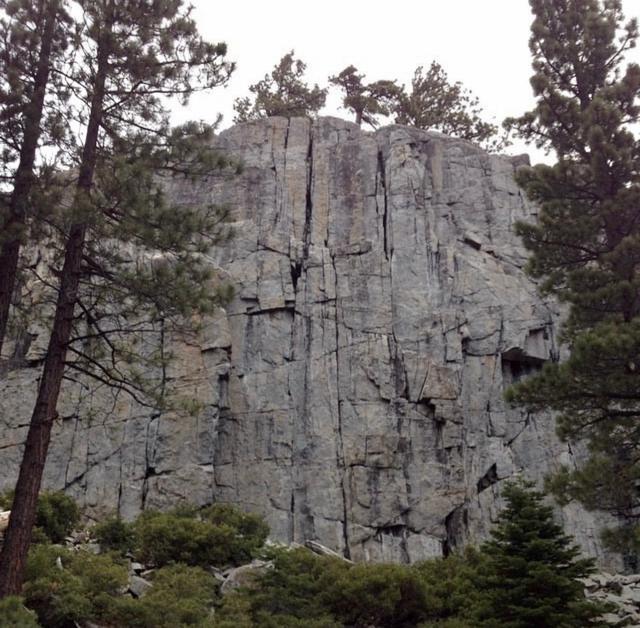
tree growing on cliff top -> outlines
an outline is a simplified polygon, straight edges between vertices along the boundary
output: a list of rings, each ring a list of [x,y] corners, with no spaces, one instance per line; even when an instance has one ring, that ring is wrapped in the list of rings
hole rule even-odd
[[[133,365],[145,350],[130,339],[143,332],[156,333],[161,338],[214,306],[219,296],[213,288],[202,255],[209,243],[209,233],[218,233],[218,212],[182,207],[179,212],[166,201],[157,174],[196,176],[218,169],[226,163],[212,152],[209,141],[211,130],[196,124],[170,131],[163,97],[178,96],[186,103],[191,92],[225,83],[233,67],[225,60],[226,46],[202,41],[188,10],[180,0],[79,0],[75,60],[62,71],[73,90],[77,115],[75,122],[84,127],[84,138],[79,145],[75,189],[69,204],[51,227],[52,267],[47,284],[54,311],[48,346],[28,432],[9,523],[0,557],[0,597],[19,591],[36,510],[36,503],[63,378],[72,370],[135,394],[140,379]],[[161,348],[157,360],[161,397],[165,359]]]
[[[411,82],[411,91],[407,93],[404,89],[400,92],[398,99],[393,108],[396,123],[429,130],[436,130],[450,136],[469,140],[480,144],[489,150],[498,150],[504,147],[505,141],[497,138],[498,127],[483,120],[481,116],[482,111],[477,98],[459,82],[451,83],[442,66],[434,61],[426,72],[422,66],[416,69]]]
[[[445,70],[435,60],[425,73],[423,66],[417,68],[412,79],[410,92],[406,91],[404,86],[398,86],[395,80],[381,80],[364,84],[364,75],[358,73],[354,66],[347,67],[339,74],[329,78],[330,83],[343,90],[343,107],[355,113],[357,125],[364,123],[375,128],[378,124],[377,116],[394,116],[397,124],[408,125],[427,130],[435,130],[451,136],[469,140],[479,143],[489,150],[498,150],[506,146],[506,140],[497,138],[498,127],[482,120],[479,101],[459,82],[450,83]]]
[[[491,539],[482,545],[481,551],[485,559],[476,580],[479,590],[474,611],[480,626],[518,628],[555,628],[559,626],[580,628],[604,624],[597,619],[605,610],[604,606],[585,600],[584,585],[580,580],[594,571],[593,559],[579,558],[580,551],[571,537],[565,535],[560,525],[554,522],[552,508],[543,504],[543,495],[527,483],[506,484],[502,494],[506,501],[506,508],[500,513],[497,524],[491,531]]]
[[[364,75],[359,74],[355,66],[350,65],[337,75],[329,77],[329,82],[344,91],[343,102],[343,107],[355,114],[355,122],[360,126],[364,123],[374,127],[378,127],[377,115],[389,116],[394,109],[402,93],[402,87],[398,86],[394,80],[380,80],[370,83],[363,83]]]
[[[236,113],[234,122],[241,122],[274,116],[294,117],[299,116],[315,116],[324,105],[326,100],[327,89],[321,89],[316,83],[312,88],[302,80],[306,69],[305,63],[294,57],[294,51],[292,50],[279,61],[270,74],[265,76],[262,80],[248,88],[255,95],[253,100],[249,97],[236,99],[234,106]]]
[[[563,364],[548,364],[540,375],[515,386],[508,398],[532,409],[549,408],[560,412],[559,427],[563,438],[587,438],[592,458],[580,470],[566,471],[551,485],[568,497],[576,497],[591,507],[603,507],[624,518],[624,536],[638,546],[638,516],[640,503],[635,480],[640,474],[639,391],[640,333],[640,147],[630,127],[639,120],[640,67],[634,64],[623,66],[624,54],[637,43],[638,29],[635,19],[625,23],[619,0],[529,0],[534,16],[530,42],[534,72],[531,82],[537,101],[534,109],[519,118],[505,122],[522,137],[556,153],[557,161],[553,166],[541,165],[519,171],[518,179],[530,198],[541,206],[536,224],[518,224],[517,230],[531,254],[528,269],[531,275],[542,280],[542,292],[556,295],[570,306],[569,318],[563,329],[563,339],[572,349],[572,357]]]

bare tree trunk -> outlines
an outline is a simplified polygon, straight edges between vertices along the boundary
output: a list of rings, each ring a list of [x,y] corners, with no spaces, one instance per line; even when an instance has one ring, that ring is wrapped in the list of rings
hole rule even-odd
[[[9,239],[3,243],[0,252],[0,355],[6,334],[10,307],[15,287],[22,235],[28,210],[29,197],[33,183],[33,171],[38,143],[41,133],[41,126],[46,90],[50,74],[51,54],[55,28],[60,8],[60,0],[40,0],[43,29],[41,44],[31,100],[25,108],[24,123],[24,132],[18,165],[15,177],[14,185],[9,204],[9,216],[2,228],[8,233]]]
[[[54,321],[36,402],[31,419],[8,526],[0,559],[0,598],[19,593],[22,586],[27,555],[36,514],[37,499],[40,488],[50,440],[52,424],[56,417],[56,408],[64,372],[67,349],[72,331],[74,311],[79,286],[84,245],[87,228],[85,221],[72,225],[67,240]],[[85,141],[74,203],[77,208],[85,203],[91,191],[97,156],[97,144],[102,116],[109,55],[111,33],[107,30],[100,39],[97,56],[98,62]]]

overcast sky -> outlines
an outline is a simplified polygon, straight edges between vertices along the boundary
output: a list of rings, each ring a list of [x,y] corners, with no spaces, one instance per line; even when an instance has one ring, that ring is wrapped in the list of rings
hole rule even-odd
[[[210,0],[191,0],[200,31],[209,40],[227,42],[228,57],[237,63],[237,69],[227,87],[194,97],[188,107],[175,113],[176,122],[192,119],[212,121],[217,113],[224,114],[223,128],[232,124],[234,98],[248,94],[248,86],[260,80],[286,52],[292,49],[307,65],[307,81],[326,86],[327,77],[353,64],[371,80],[394,79],[408,85],[417,65],[428,67],[432,60],[437,60],[448,74],[451,81],[460,81],[479,98],[487,119],[500,122],[509,115],[519,115],[533,105],[529,79],[531,72],[528,42],[531,17],[528,0],[328,0],[313,3],[293,0],[246,0],[242,2],[214,2]],[[323,114],[350,118],[349,113],[339,108],[340,100],[338,92],[331,92]],[[627,18],[640,15],[640,0],[622,0]],[[542,155],[523,145],[516,145],[509,152],[528,152],[540,160]],[[640,61],[640,51],[634,50],[628,58]]]

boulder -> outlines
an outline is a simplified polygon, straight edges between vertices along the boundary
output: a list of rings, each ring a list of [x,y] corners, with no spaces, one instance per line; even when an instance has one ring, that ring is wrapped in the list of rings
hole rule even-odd
[[[252,563],[244,565],[231,569],[227,574],[225,579],[220,588],[221,593],[225,595],[241,587],[251,587],[254,583],[256,578],[264,574],[268,569],[272,568],[272,563],[258,560],[254,560]]]
[[[153,585],[152,583],[145,579],[137,575],[131,575],[129,579],[129,583],[128,590],[134,597],[139,598],[143,596]]]

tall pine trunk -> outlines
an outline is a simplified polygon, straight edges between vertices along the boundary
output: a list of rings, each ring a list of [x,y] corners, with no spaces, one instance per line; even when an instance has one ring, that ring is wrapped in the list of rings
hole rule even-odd
[[[14,185],[9,204],[9,216],[3,228],[9,233],[9,240],[4,242],[0,250],[0,356],[6,334],[10,307],[15,287],[22,235],[28,210],[29,198],[33,182],[33,172],[38,144],[41,133],[41,122],[43,114],[45,96],[50,73],[52,48],[56,24],[60,8],[60,0],[41,0],[41,23],[43,27],[41,43],[33,89],[30,101],[25,108],[24,123],[24,132],[18,165],[15,176]]]
[[[74,312],[80,280],[83,253],[87,227],[86,222],[82,221],[71,226],[67,239],[53,326],[35,405],[31,419],[8,525],[0,558],[0,598],[9,595],[19,594],[23,582],[27,556],[36,515],[37,500],[49,446],[53,421],[57,415],[56,409],[65,367],[66,355],[72,331]],[[111,32],[108,24],[104,26],[106,30],[99,39],[97,55],[97,70],[94,82],[90,113],[74,202],[74,208],[83,212],[92,187],[97,155],[97,143],[101,124],[110,50]]]

